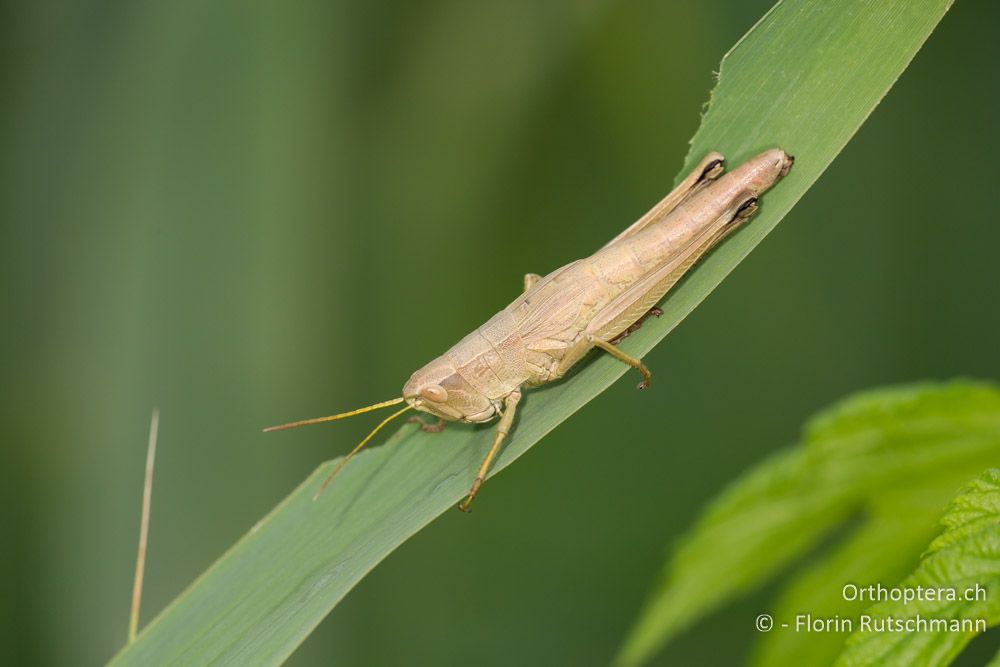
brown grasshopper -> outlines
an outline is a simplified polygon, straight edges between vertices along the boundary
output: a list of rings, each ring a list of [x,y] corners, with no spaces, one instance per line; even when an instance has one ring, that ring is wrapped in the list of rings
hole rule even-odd
[[[759,196],[789,172],[794,160],[780,149],[771,149],[754,157],[730,172],[724,173],[724,156],[714,152],[707,155],[692,173],[650,211],[591,256],[564,266],[544,276],[526,274],[522,295],[443,354],[413,374],[403,388],[402,397],[341,414],[271,427],[267,431],[335,420],[404,402],[408,405],[386,418],[343,459],[320,486],[317,497],[344,465],[390,421],[412,408],[438,417],[437,424],[421,424],[425,431],[440,431],[448,420],[481,423],[500,417],[494,440],[460,508],[465,512],[481,488],[493,460],[510,431],[523,390],[557,380],[594,348],[599,348],[643,374],[639,389],[647,387],[652,376],[646,365],[617,348],[616,343],[635,330],[648,315],[662,313],[654,306],[702,256],[755,213]]]

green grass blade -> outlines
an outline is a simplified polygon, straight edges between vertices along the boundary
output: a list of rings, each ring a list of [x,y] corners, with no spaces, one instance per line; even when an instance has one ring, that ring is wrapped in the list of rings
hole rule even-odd
[[[331,463],[318,470],[184,592],[112,661],[116,664],[275,664],[288,656],[345,594],[395,547],[461,499],[487,446],[492,431],[452,425],[441,434],[428,435],[406,426],[385,445],[363,453],[347,467],[318,503],[310,498]],[[807,0],[779,4],[730,53],[685,167],[711,148],[722,151],[734,165],[761,149],[777,145],[796,155],[798,161],[791,175],[765,196],[759,217],[715,252],[665,301],[663,318],[649,322],[622,346],[629,353],[642,356],[693,310],[781,219],[826,168],[895,81],[951,2],[944,0],[876,0]],[[596,358],[563,384],[528,393],[510,442],[493,471],[502,470],[555,427],[599,394],[626,371],[622,365],[608,358]]]

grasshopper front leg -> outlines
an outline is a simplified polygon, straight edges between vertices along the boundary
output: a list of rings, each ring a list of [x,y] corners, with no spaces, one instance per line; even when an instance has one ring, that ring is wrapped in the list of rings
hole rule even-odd
[[[494,441],[479,469],[475,479],[466,497],[458,506],[461,511],[468,512],[471,503],[478,493],[487,475],[492,462],[498,452],[503,441],[509,432],[514,419],[517,405],[521,398],[521,393],[519,389],[515,389],[506,397],[504,412],[498,424]]]
[[[444,430],[447,423],[446,419],[439,417],[434,423],[428,423],[418,416],[413,416],[406,420],[409,423],[414,423],[418,425],[421,431],[428,433],[438,433]]]

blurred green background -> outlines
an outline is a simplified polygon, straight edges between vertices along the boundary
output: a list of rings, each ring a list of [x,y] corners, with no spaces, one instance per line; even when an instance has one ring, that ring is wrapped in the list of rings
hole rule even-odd
[[[372,425],[367,420],[269,437],[260,427],[395,397],[409,374],[514,298],[526,271],[547,272],[600,246],[670,189],[722,55],[769,6],[770,0],[508,2],[8,2],[2,7],[0,241],[3,451],[2,646],[15,664],[98,664],[125,641],[149,413],[155,404],[162,415],[143,618],[146,622],[321,461],[347,449]],[[723,286],[646,360],[658,377],[650,393],[621,381],[487,487],[472,516],[448,513],[391,556],[340,605],[292,659],[291,664],[604,664],[615,650],[663,559],[664,548],[727,481],[768,452],[794,441],[806,416],[860,387],[926,378],[1000,377],[995,162],[998,3],[958,2],[885,101],[819,183]],[[752,621],[769,599],[765,590],[703,623],[659,657],[662,664],[732,664],[743,660],[754,637]]]

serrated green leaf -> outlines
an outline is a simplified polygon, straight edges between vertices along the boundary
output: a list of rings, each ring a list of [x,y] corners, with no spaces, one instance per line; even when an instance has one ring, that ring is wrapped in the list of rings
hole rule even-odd
[[[922,494],[946,502],[949,492],[1000,455],[1000,391],[991,385],[961,381],[939,386],[927,384],[865,392],[836,405],[811,421],[803,444],[767,460],[730,487],[710,505],[691,532],[682,539],[627,640],[620,659],[622,664],[638,664],[656,648],[724,601],[763,582],[794,559],[803,555],[849,517],[867,511],[870,519],[881,517],[883,525],[905,512],[907,521],[929,525],[938,517],[940,504],[913,501]],[[913,559],[918,554],[892,551],[884,558]],[[872,572],[885,567],[885,563],[872,563]],[[898,499],[910,497],[910,502],[903,507]],[[839,594],[839,589],[825,591],[831,597]],[[886,518],[884,508],[897,508]],[[862,536],[862,546],[875,538]],[[794,620],[776,617],[777,623]]]
[[[864,613],[872,619],[869,629],[861,624],[849,638],[845,649],[835,664],[839,667],[862,667],[876,665],[883,667],[919,665],[933,667],[949,664],[973,637],[1000,622],[1000,469],[989,469],[960,493],[952,502],[942,520],[945,530],[930,546],[916,570],[895,588],[913,592],[917,599],[909,601],[888,599],[873,606]],[[878,622],[911,623],[917,628],[918,618],[929,624],[935,622],[957,624],[951,629],[918,629],[914,631],[879,630]],[[953,596],[919,596],[920,588],[953,591]],[[974,592],[976,587],[982,587],[983,595]]]
[[[791,631],[782,627],[782,623],[793,624],[797,616],[807,613],[817,618],[857,618],[869,606],[867,602],[847,600],[841,591],[844,584],[852,582],[897,582],[915,567],[920,553],[939,530],[938,522],[940,510],[954,493],[954,486],[949,486],[873,499],[861,524],[815,561],[808,564],[785,585],[769,610],[779,627],[774,631],[760,634],[750,663],[758,667],[782,667],[796,663],[815,665],[831,665],[843,648],[847,634],[839,632],[822,632],[818,633]]]

